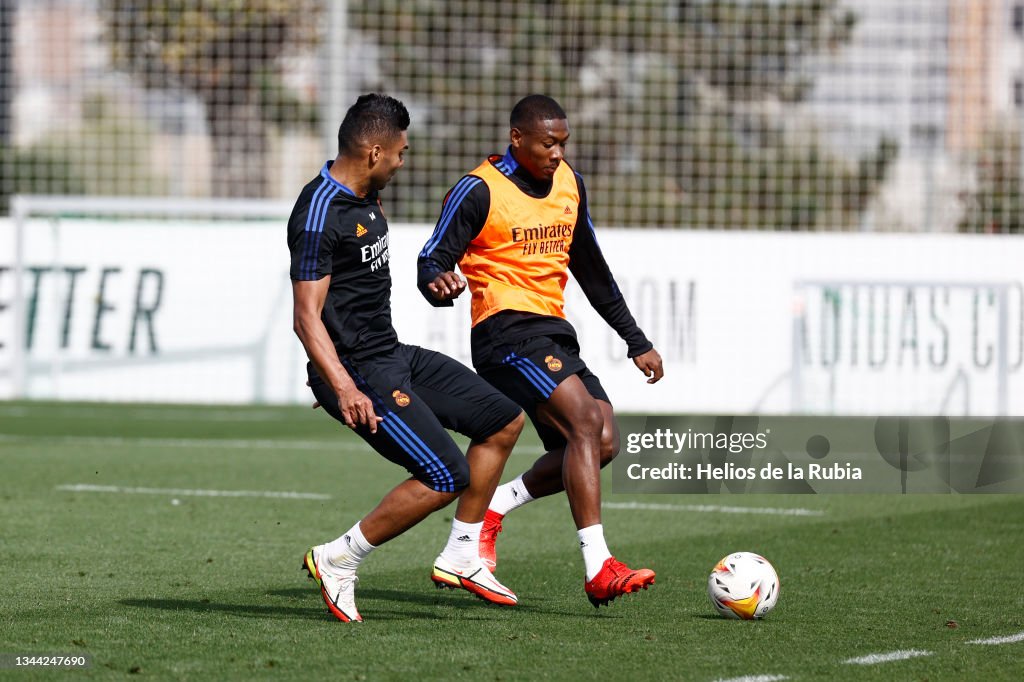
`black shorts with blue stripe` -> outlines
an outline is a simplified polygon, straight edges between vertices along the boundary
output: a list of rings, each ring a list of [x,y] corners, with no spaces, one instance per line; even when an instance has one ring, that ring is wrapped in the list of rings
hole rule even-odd
[[[560,383],[570,376],[575,375],[579,376],[590,395],[596,399],[611,403],[599,379],[586,365],[579,355],[579,349],[573,338],[566,336],[537,336],[498,349],[502,358],[501,364],[477,368],[480,376],[522,407],[534,425],[547,451],[555,450],[566,446],[566,440],[555,428],[540,421],[537,416],[537,405],[547,401]]]
[[[376,416],[384,418],[373,435],[365,424],[354,429],[377,453],[407,469],[412,476],[434,490],[441,492],[459,492],[469,484],[469,467],[463,454],[446,430],[451,429],[476,440],[483,440],[505,427],[521,413],[520,408],[465,366],[448,356],[416,346],[400,344],[393,350],[355,361],[343,360],[344,365],[359,389],[372,400]],[[317,400],[332,417],[343,422],[335,394],[308,363],[307,368],[313,393]]]

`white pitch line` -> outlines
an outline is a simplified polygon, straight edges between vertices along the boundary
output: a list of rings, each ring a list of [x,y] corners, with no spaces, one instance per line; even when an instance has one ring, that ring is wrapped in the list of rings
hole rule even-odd
[[[999,645],[1019,642],[1024,641],[1024,631],[1013,635],[1003,636],[969,641],[968,644],[979,645]]]
[[[893,652],[873,654],[848,659],[842,662],[845,664],[862,665],[872,665],[915,658],[932,655],[932,651],[912,650],[899,650]]]
[[[783,680],[790,679],[784,675],[778,675],[768,674],[766,675],[751,675],[725,679],[716,680],[716,682],[777,682]]]
[[[342,442],[324,440],[320,441],[302,440],[297,441],[266,439],[208,439],[109,437],[59,436],[43,436],[39,437],[22,435],[0,434],[0,443],[21,442],[54,442],[78,445],[108,447],[149,447],[249,449],[323,450],[342,449],[347,450],[364,448],[361,444],[355,445]]]
[[[269,409],[261,410],[233,410],[226,408],[195,409],[176,407],[168,409],[132,407],[126,404],[113,406],[109,409],[51,405],[35,407],[23,406],[0,406],[0,417],[23,417],[37,415],[51,417],[56,416],[73,419],[107,419],[112,417],[151,421],[181,421],[248,422],[287,421],[295,419],[293,412]]]
[[[309,500],[328,500],[332,497],[326,494],[278,491],[215,490],[162,488],[109,486],[86,484],[66,484],[56,486],[56,490],[71,492],[89,492],[135,494],[143,494],[208,497],[244,497]]]
[[[800,508],[774,508],[710,505],[677,505],[658,503],[620,502],[604,502],[601,507],[612,509],[697,512],[706,513],[758,514],[769,515],[798,516],[823,516],[826,512],[819,510],[815,510]]]

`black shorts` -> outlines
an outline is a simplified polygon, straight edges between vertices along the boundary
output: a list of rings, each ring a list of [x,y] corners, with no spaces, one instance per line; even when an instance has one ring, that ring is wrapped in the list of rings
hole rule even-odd
[[[365,424],[354,430],[381,455],[407,469],[413,477],[438,492],[458,492],[469,484],[469,469],[465,457],[445,429],[451,429],[476,440],[483,440],[505,427],[519,415],[520,408],[462,364],[442,354],[415,346],[401,344],[392,351],[359,361],[344,360],[343,363],[359,389],[372,400],[376,416],[384,418],[373,435]],[[308,364],[307,369],[313,394],[324,409],[336,419],[343,422],[335,393]]]
[[[579,355],[579,350],[573,340],[561,337],[552,338],[542,336],[529,339],[502,349],[505,356],[501,365],[479,369],[480,376],[522,407],[534,425],[547,451],[563,448],[567,442],[558,430],[547,424],[540,422],[537,416],[537,405],[547,401],[557,386],[568,377],[574,375],[579,376],[590,395],[596,399],[611,403],[598,378],[586,365]]]

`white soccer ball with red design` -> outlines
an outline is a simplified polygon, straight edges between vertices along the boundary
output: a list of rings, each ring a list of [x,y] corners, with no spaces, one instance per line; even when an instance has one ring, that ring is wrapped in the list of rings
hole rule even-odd
[[[711,602],[720,613],[729,618],[750,620],[763,618],[777,604],[780,588],[780,582],[775,570],[768,560],[757,554],[749,552],[738,552],[729,555],[720,560],[713,569],[708,580],[708,592]]]

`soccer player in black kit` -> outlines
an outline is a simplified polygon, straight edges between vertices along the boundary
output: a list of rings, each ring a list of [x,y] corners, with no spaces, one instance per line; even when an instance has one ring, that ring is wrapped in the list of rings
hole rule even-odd
[[[479,558],[479,537],[484,515],[525,419],[519,407],[461,364],[442,354],[400,343],[391,322],[388,226],[378,196],[403,163],[408,144],[409,113],[400,101],[384,94],[362,95],[347,113],[338,133],[339,152],[300,193],[288,223],[294,303],[294,328],[309,357],[308,380],[318,405],[352,429],[382,456],[406,468],[412,476],[394,487],[371,512],[335,540],[310,548],[302,565],[318,583],[330,613],[343,622],[362,621],[354,600],[357,567],[374,548],[397,536],[459,496],[448,544],[434,563],[431,579],[440,587],[462,588],[489,602],[510,606],[518,602],[514,593],[497,581]],[[465,457],[445,429],[450,428],[472,438]]]

